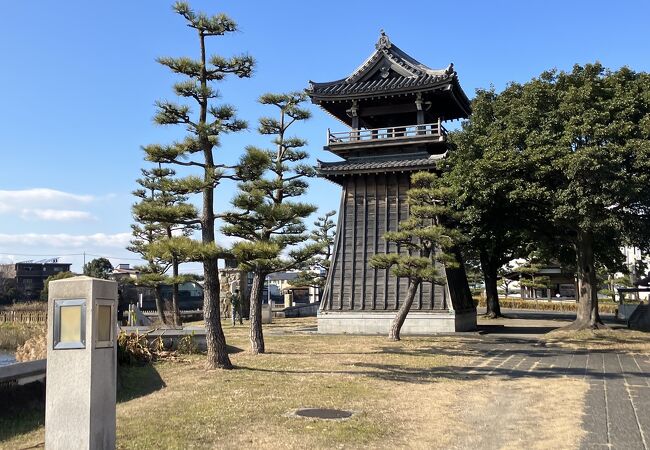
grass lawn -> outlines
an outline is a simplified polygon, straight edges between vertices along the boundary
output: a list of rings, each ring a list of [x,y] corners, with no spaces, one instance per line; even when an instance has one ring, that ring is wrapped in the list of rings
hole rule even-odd
[[[316,324],[314,319],[281,319],[265,328],[268,354],[253,356],[248,353],[248,330],[246,326],[233,328],[224,322],[228,343],[245,351],[230,355],[237,368],[231,371],[205,371],[201,355],[121,370],[117,419],[118,449],[207,448],[461,448],[484,447],[485,438],[513,444],[510,448],[568,448],[577,445],[586,382],[566,379],[468,379],[460,369],[475,357],[463,336],[408,338],[395,344],[382,337],[354,336],[321,336],[307,331]],[[0,414],[0,448],[27,448],[43,443],[43,422],[32,419],[30,427],[7,426],[13,420]],[[337,422],[288,417],[285,413],[301,407],[341,408],[359,412],[349,420]],[[37,410],[35,419],[42,418],[42,411]],[[501,424],[495,432],[491,424]]]

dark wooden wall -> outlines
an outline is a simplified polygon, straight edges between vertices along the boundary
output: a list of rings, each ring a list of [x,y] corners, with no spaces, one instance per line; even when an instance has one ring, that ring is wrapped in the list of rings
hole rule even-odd
[[[385,232],[396,230],[399,222],[407,218],[409,213],[406,195],[410,185],[410,173],[398,173],[361,175],[350,176],[343,184],[342,198],[338,221],[338,232],[331,269],[324,294],[322,309],[328,310],[357,311],[396,310],[404,299],[408,288],[408,280],[395,278],[388,270],[371,268],[369,260],[375,254],[397,251],[395,243],[388,244],[382,237]],[[416,296],[411,310],[446,310],[448,305],[444,286],[435,286],[430,283],[423,283]]]

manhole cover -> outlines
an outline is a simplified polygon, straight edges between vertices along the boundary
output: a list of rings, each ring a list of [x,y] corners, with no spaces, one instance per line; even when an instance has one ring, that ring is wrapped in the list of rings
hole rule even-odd
[[[302,408],[304,409],[299,409],[294,412],[294,415],[302,417],[319,419],[338,420],[350,418],[354,413],[350,411],[336,409],[318,408]]]

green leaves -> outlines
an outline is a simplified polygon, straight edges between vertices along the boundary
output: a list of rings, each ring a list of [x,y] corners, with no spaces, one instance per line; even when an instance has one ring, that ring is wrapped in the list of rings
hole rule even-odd
[[[149,169],[142,169],[142,177],[136,181],[142,187],[133,193],[140,201],[132,206],[133,217],[136,222],[132,227],[134,237],[128,249],[141,255],[149,263],[147,271],[160,276],[147,282],[149,286],[154,286],[156,281],[162,283],[171,281],[163,277],[170,267],[177,267],[181,262],[202,261],[202,253],[197,249],[201,244],[189,238],[200,222],[196,207],[188,201],[188,193],[195,192],[197,188],[205,186],[205,182],[196,177],[176,178],[174,169],[160,165]],[[147,146],[145,150],[148,158],[159,157],[166,150],[158,146]]]
[[[227,33],[236,31],[237,27],[235,22],[224,14],[220,14],[209,16],[203,13],[197,13],[191,9],[187,2],[178,1],[173,6],[174,11],[186,19],[189,27],[196,29],[205,36],[218,35],[223,35]]]
[[[275,106],[279,112],[279,118],[264,117],[260,119],[259,133],[275,135],[276,150],[266,150],[251,146],[247,147],[236,168],[236,178],[242,181],[238,184],[239,191],[231,202],[235,209],[222,215],[225,225],[221,228],[224,234],[241,238],[245,242],[238,243],[232,248],[241,265],[261,273],[265,273],[299,267],[322,251],[322,243],[306,245],[299,248],[294,248],[308,239],[303,220],[317,210],[314,205],[292,200],[304,194],[308,186],[304,178],[313,175],[313,169],[303,162],[308,156],[307,152],[295,149],[306,144],[305,140],[286,136],[287,131],[296,121],[306,119],[309,115],[303,112],[300,105],[307,98],[301,93],[266,94],[259,99],[261,103]]]
[[[545,92],[545,100],[534,103],[536,120],[522,123],[523,132],[541,138],[529,139],[523,144],[523,156],[539,163],[529,167],[529,180],[538,189],[540,202],[544,209],[554,213],[545,216],[541,224],[554,229],[559,234],[569,230],[568,236],[573,243],[582,231],[605,237],[612,249],[620,247],[641,218],[634,211],[633,205],[648,204],[650,200],[646,195],[643,199],[637,194],[645,190],[642,180],[647,180],[647,169],[638,165],[639,157],[643,158],[643,118],[649,116],[650,102],[644,99],[643,92],[648,90],[646,74],[638,74],[626,68],[613,72],[596,63],[583,66],[576,65],[571,72],[552,73],[522,86],[523,97],[512,102],[525,102],[538,91]],[[596,256],[607,261],[612,252],[603,247]]]
[[[597,262],[613,268],[620,259],[620,246],[632,242],[647,246],[650,203],[647,127],[650,123],[650,85],[647,74],[635,73],[626,67],[612,72],[598,63],[574,66],[570,72],[548,71],[524,84],[511,84],[502,92],[478,91],[473,104],[473,115],[460,131],[450,135],[454,148],[444,165],[442,178],[454,195],[447,197],[450,205],[459,213],[457,221],[468,238],[466,246],[479,251],[483,260],[500,265],[515,257],[528,254],[530,244],[558,257],[565,265],[576,258],[576,248],[585,251],[584,235],[589,237],[588,252],[594,250]],[[528,282],[541,286],[545,281],[537,279]]]
[[[192,79],[175,83],[173,87],[176,94],[183,97],[191,97],[198,101],[205,101],[209,99],[219,98],[219,93],[208,85],[202,86],[196,80]]]
[[[458,263],[454,255],[446,253],[460,244],[464,238],[459,231],[443,224],[453,219],[455,212],[449,208],[445,200],[450,192],[436,173],[418,172],[411,176],[411,187],[407,192],[410,216],[399,224],[398,231],[386,232],[383,236],[386,241],[396,244],[397,253],[380,254],[372,256],[371,265],[377,268],[390,269],[395,277],[407,278],[414,282],[427,281],[440,284],[444,282],[444,276],[439,272],[441,267],[456,267]]]
[[[371,266],[380,269],[390,269],[394,276],[401,278],[407,278],[414,281],[426,281],[438,284],[444,284],[445,280],[430,258],[415,256],[411,256],[392,254],[380,255],[374,255],[371,260]]]
[[[304,92],[291,92],[283,94],[268,93],[261,96],[258,101],[262,104],[267,105],[273,105],[279,108],[282,114],[287,116],[294,120],[299,121],[306,120],[311,117],[310,111],[299,106],[309,98]]]
[[[83,274],[91,277],[103,279],[108,279],[109,275],[112,271],[113,267],[109,260],[103,257],[101,257],[92,260],[85,264],[83,268]]]
[[[158,240],[149,244],[147,248],[147,253],[153,257],[166,261],[170,261],[175,258],[184,262],[201,261],[204,259],[206,254],[222,254],[223,250],[210,246],[206,246],[199,242],[186,236],[174,236],[174,237]]]
[[[215,55],[210,58],[210,64],[213,66],[208,68],[207,73],[210,80],[221,80],[228,74],[233,74],[240,78],[247,78],[252,76],[255,62],[252,56],[243,53],[242,55],[234,56],[230,58],[225,58]]]
[[[247,128],[247,123],[237,118],[235,106],[225,104],[219,105],[211,104],[211,100],[219,98],[221,94],[210,84],[222,80],[229,75],[234,75],[240,78],[251,77],[254,66],[254,60],[250,55],[244,54],[226,58],[218,55],[206,56],[206,38],[213,36],[220,36],[237,30],[236,23],[223,13],[211,16],[192,10],[187,2],[176,2],[172,8],[186,20],[189,27],[198,31],[200,54],[198,59],[186,57],[161,57],[156,60],[176,73],[188,78],[174,83],[174,92],[177,96],[192,100],[197,107],[195,115],[191,106],[163,100],[156,102],[157,111],[153,120],[160,125],[184,125],[189,135],[182,141],[165,146],[159,145],[146,146],[149,161],[181,165],[203,167],[206,179],[213,178],[213,187],[225,175],[213,162],[212,150],[220,145],[219,136],[224,133],[237,132]],[[203,152],[204,161],[186,161],[188,155]]]
[[[238,178],[245,180],[252,180],[260,178],[268,167],[271,165],[272,159],[271,155],[266,151],[253,146],[248,146],[236,169],[236,174]]]
[[[240,263],[240,267],[244,270],[252,271],[256,270],[264,272],[271,272],[276,270],[275,267],[279,265],[278,257],[282,249],[278,243],[268,240],[246,241],[238,242],[233,245],[232,252],[235,257]]]
[[[201,75],[202,66],[201,62],[188,57],[160,57],[156,59],[158,63],[167,67],[175,73],[185,75],[191,78],[198,79]]]

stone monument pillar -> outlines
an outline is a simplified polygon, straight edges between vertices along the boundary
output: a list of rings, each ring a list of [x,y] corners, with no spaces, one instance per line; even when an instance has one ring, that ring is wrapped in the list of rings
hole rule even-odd
[[[114,449],[116,444],[116,348],[117,282],[82,276],[49,282],[48,317],[45,445],[48,450],[91,449]]]
[[[226,317],[230,316],[231,309],[230,298],[237,288],[240,294],[241,307],[244,318],[248,318],[249,312],[249,295],[247,281],[247,274],[235,267],[227,267],[219,270],[220,288],[220,300],[222,314]]]

